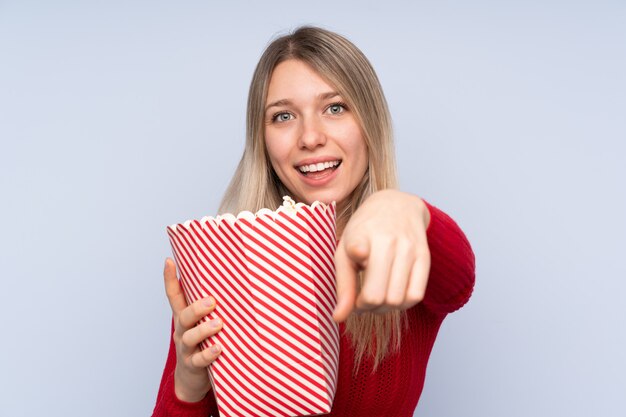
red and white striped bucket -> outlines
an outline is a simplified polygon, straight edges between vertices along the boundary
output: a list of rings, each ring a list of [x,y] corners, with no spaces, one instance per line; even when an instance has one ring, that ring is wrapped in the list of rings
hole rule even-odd
[[[222,353],[209,369],[220,413],[223,417],[246,416],[297,416],[330,413],[336,389],[339,352],[338,326],[331,318],[336,302],[334,256],[336,245],[335,220],[335,205],[316,202],[309,206],[287,200],[276,212],[264,209],[256,213],[242,212],[236,217],[230,214],[185,222],[167,228],[187,302],[192,302],[211,295],[218,301],[216,307],[206,320],[220,316],[224,323],[221,332],[202,343],[202,349],[217,343],[222,346]]]

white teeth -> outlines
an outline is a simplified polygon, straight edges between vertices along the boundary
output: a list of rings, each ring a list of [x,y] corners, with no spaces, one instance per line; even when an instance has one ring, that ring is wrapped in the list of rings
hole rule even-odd
[[[315,172],[334,167],[338,165],[340,161],[336,160],[337,161],[332,161],[321,163],[314,164],[304,165],[297,167],[301,172]]]

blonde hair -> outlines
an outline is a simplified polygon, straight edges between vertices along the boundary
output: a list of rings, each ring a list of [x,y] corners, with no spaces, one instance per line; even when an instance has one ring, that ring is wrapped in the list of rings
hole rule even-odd
[[[377,191],[397,187],[397,180],[391,118],[380,83],[372,66],[363,53],[347,39],[333,32],[315,27],[300,27],[291,33],[278,38],[269,44],[256,66],[250,86],[247,107],[246,143],[243,155],[222,200],[220,212],[256,211],[264,207],[274,208],[280,205],[283,197],[289,193],[272,168],[265,145],[264,128],[264,112],[269,84],[274,68],[283,61],[295,59],[306,63],[330,84],[334,86],[352,111],[361,129],[368,151],[368,168],[362,180],[349,197],[337,215],[338,230],[342,230],[349,218],[368,196]],[[365,354],[373,356],[375,368],[391,349],[399,349],[401,330],[405,315],[397,311],[381,315],[368,314],[352,315],[347,320],[346,329],[356,350],[356,365],[360,363]]]

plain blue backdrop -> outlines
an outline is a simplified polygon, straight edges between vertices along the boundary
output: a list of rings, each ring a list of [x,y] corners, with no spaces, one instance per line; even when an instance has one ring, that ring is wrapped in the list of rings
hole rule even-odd
[[[151,414],[168,346],[170,315],[162,284],[162,262],[170,253],[165,225],[214,213],[242,152],[247,89],[256,61],[271,38],[301,24],[317,24],[345,35],[363,50],[377,70],[393,113],[402,189],[420,195],[452,215],[466,232],[477,255],[477,284],[471,303],[445,320],[431,357],[425,388],[415,415],[437,417],[624,416],[626,384],[625,242],[626,62],[626,3],[622,1],[345,1],[341,2],[81,1],[0,1],[0,207],[3,223],[0,241],[1,272],[0,416],[135,416]]]

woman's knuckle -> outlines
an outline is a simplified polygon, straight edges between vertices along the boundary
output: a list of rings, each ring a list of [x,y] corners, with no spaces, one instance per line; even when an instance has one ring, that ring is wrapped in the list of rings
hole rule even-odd
[[[420,289],[421,290],[415,290],[407,297],[407,301],[414,304],[422,302],[424,298],[424,291]]]
[[[211,364],[215,360],[215,356],[211,352],[208,348],[196,353],[192,357],[193,365],[198,368],[202,368],[207,366]]]
[[[196,368],[202,367],[202,365],[201,360],[202,362],[201,351],[190,356],[189,361],[189,365],[190,363],[191,367]]]
[[[201,316],[201,309],[202,309],[201,305],[198,301],[191,304],[191,312],[192,312],[194,317],[197,318]]]
[[[190,327],[190,323],[188,323],[189,307],[188,307],[183,310],[179,316],[178,323],[178,328],[184,331],[185,330]]]
[[[399,238],[394,234],[386,234],[379,237],[381,246],[383,248],[385,248],[385,250],[392,250],[397,249],[397,248],[399,244]]]
[[[187,347],[191,347],[195,344],[193,342],[194,336],[194,332],[193,330],[189,330],[182,334],[181,343]]]
[[[392,293],[387,296],[386,300],[386,304],[391,307],[395,309],[399,308],[403,303],[405,298],[403,294],[400,294]]]
[[[377,306],[382,304],[383,298],[380,294],[377,294],[373,292],[366,292],[362,294],[361,299],[363,305],[370,306]]]

